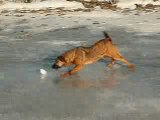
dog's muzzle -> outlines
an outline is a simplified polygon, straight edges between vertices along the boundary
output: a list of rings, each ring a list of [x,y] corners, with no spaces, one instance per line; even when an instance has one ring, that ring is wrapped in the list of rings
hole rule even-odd
[[[57,69],[61,68],[61,67],[55,64],[53,64],[52,67],[53,69]]]

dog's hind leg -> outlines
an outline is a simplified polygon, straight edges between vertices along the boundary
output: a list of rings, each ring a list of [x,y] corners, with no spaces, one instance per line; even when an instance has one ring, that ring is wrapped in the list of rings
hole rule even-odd
[[[120,56],[121,57],[117,57],[113,59],[118,60],[122,62],[123,62],[128,65],[128,68],[134,68],[135,67],[134,64],[129,63],[124,57]]]
[[[60,76],[63,77],[67,77],[75,73],[80,70],[83,66],[84,65],[76,65],[71,71],[67,72]]]
[[[114,66],[115,60],[116,59],[111,58],[111,63],[108,64],[107,67],[112,68],[113,64]]]

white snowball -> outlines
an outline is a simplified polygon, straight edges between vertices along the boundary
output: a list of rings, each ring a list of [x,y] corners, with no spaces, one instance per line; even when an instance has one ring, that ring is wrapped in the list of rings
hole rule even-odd
[[[40,73],[44,75],[48,74],[47,73],[47,71],[43,69],[40,69]]]

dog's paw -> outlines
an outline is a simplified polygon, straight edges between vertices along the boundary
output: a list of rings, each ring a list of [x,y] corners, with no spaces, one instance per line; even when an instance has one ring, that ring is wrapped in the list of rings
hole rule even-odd
[[[128,68],[132,70],[136,69],[135,68],[135,65],[134,64],[130,64],[129,66],[128,64]]]
[[[61,76],[59,77],[66,78],[64,77],[69,77],[71,75],[68,71],[67,73],[61,74]]]
[[[111,69],[113,66],[113,64],[108,64],[107,67],[109,67]]]

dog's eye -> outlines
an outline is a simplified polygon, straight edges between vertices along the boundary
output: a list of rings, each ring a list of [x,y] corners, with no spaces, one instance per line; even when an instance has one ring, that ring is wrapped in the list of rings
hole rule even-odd
[[[65,61],[64,57],[63,56],[59,56],[58,59],[61,61]]]

